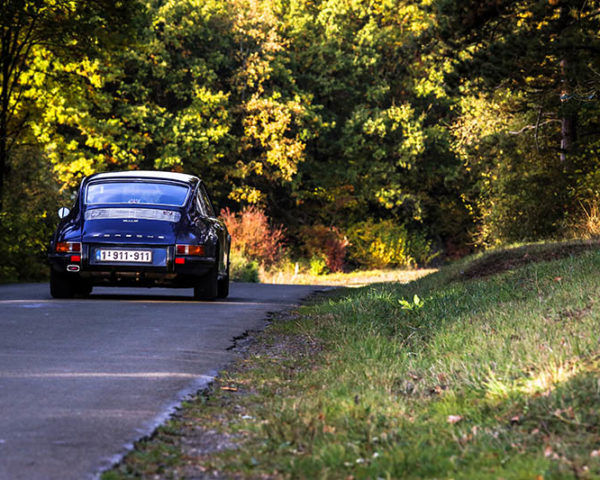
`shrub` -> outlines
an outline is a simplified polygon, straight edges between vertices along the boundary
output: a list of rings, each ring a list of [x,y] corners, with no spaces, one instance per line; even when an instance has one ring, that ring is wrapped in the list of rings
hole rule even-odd
[[[326,267],[332,272],[338,272],[342,270],[345,262],[346,252],[349,242],[347,238],[335,227],[327,227],[323,225],[313,225],[302,228],[300,236],[303,242],[309,258],[316,259],[322,259],[325,263]],[[311,260],[311,270],[313,261]]]
[[[326,273],[328,269],[326,261],[324,257],[320,255],[316,256],[313,256],[310,261],[310,271],[311,275],[318,276]]]
[[[231,280],[235,281],[255,283],[259,283],[259,263],[255,260],[250,260],[237,252],[232,252],[230,259],[230,272]]]
[[[413,267],[419,264],[426,264],[431,258],[431,245],[421,233],[409,233],[405,227],[391,220],[381,221],[377,223],[371,220],[354,225],[348,232],[351,244],[349,251],[350,259],[369,268],[380,268],[392,266],[407,267]]]
[[[284,230],[282,226],[277,227],[271,226],[265,213],[256,206],[250,206],[235,214],[228,209],[221,210],[221,215],[232,237],[232,257],[234,253],[250,261],[255,261],[262,267],[271,267],[281,259],[284,252]]]

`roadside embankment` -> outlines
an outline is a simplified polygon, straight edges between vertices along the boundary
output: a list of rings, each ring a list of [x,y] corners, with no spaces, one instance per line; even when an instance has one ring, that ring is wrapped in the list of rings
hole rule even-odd
[[[389,283],[336,291],[279,319],[244,349],[244,355],[230,370],[223,372],[211,388],[191,401],[151,439],[140,443],[124,462],[103,476],[104,480],[126,478],[288,478],[598,478],[600,474],[600,302],[600,252],[594,244],[552,244],[521,247],[463,260],[409,284]]]

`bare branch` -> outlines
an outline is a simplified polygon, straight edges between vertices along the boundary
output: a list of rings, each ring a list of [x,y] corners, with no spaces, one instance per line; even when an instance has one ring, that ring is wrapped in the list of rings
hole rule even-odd
[[[558,119],[550,119],[540,123],[539,122],[534,125],[529,125],[525,126],[519,130],[517,131],[509,131],[508,133],[512,135],[519,135],[523,133],[528,130],[538,129],[538,128],[547,124],[554,123],[559,123],[562,121]]]
[[[538,135],[539,129],[542,113],[542,107],[541,104],[538,113],[538,115],[535,128],[535,135],[534,135],[536,147],[536,150],[539,154],[539,148]]]

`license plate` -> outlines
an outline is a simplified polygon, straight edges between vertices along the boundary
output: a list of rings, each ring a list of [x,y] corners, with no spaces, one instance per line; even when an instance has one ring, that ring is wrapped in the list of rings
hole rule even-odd
[[[96,252],[96,260],[99,262],[116,262],[139,263],[152,263],[152,250],[124,250],[102,249],[98,249]]]

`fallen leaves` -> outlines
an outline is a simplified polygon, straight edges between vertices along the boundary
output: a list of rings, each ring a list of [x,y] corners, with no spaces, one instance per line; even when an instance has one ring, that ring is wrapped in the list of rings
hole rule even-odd
[[[544,449],[544,456],[547,458],[551,458],[556,460],[560,458],[558,454],[555,452],[554,451],[550,445],[547,445]]]
[[[458,423],[463,420],[463,417],[460,415],[448,415],[447,420],[448,423],[450,424],[454,424]]]

